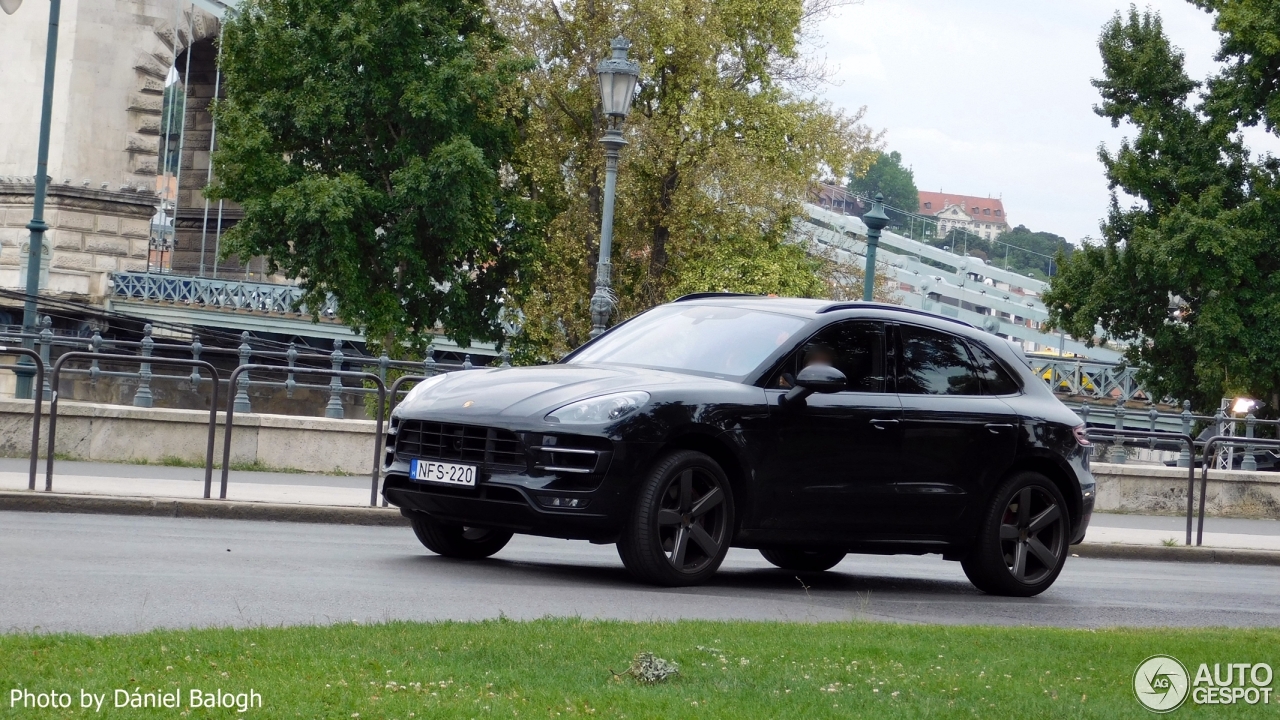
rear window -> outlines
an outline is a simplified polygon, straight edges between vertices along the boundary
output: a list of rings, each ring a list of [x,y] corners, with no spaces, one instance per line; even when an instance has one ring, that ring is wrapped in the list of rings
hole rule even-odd
[[[971,343],[970,348],[974,358],[977,372],[981,381],[984,395],[1008,395],[1017,394],[1020,390],[1018,384],[994,357],[977,343]]]
[[[906,394],[961,395],[977,395],[982,392],[980,380],[965,343],[958,337],[927,329],[901,324],[899,331],[901,354],[897,384],[898,393]]]

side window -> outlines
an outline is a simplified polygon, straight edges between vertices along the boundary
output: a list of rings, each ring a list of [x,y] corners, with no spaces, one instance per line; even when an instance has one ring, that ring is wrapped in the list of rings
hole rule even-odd
[[[848,390],[852,392],[885,392],[885,360],[883,327],[878,323],[862,321],[837,322],[823,329],[800,347],[783,365],[769,387],[788,388],[793,385],[794,377],[802,368],[812,364],[828,364],[841,371],[848,379]]]
[[[1020,389],[1015,381],[990,353],[977,343],[970,343],[969,347],[974,357],[977,372],[980,377],[984,395],[1009,395],[1018,393]]]
[[[899,328],[901,358],[898,367],[897,387],[900,394],[975,395],[982,393],[981,383],[965,344],[960,338],[931,330],[902,324]]]

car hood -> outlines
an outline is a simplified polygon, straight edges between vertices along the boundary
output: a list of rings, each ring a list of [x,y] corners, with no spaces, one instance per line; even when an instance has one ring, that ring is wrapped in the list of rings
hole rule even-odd
[[[484,416],[535,417],[575,401],[608,393],[631,390],[654,391],[673,386],[719,384],[727,381],[649,369],[617,366],[570,364],[457,371],[450,373],[420,396],[397,406],[397,414],[416,416],[423,414],[461,419]]]

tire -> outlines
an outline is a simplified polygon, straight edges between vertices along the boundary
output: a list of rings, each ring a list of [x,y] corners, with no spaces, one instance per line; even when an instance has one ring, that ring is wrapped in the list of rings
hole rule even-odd
[[[733,500],[727,476],[713,459],[702,453],[685,450],[666,454],[655,463],[638,492],[635,506],[627,520],[617,545],[619,554],[626,568],[640,581],[663,586],[689,586],[703,583],[715,573],[726,555],[731,541],[734,516]]]
[[[411,519],[412,526],[417,537],[426,548],[436,554],[446,557],[467,560],[476,560],[490,557],[502,549],[513,536],[511,532],[446,524],[438,521],[425,514],[415,514]]]
[[[995,492],[990,505],[982,516],[975,545],[961,562],[965,573],[977,588],[988,594],[1017,597],[1030,597],[1042,593],[1052,585],[1064,566],[1069,550],[1070,521],[1068,508],[1058,488],[1046,476],[1033,472],[1021,472],[1006,480]]]
[[[847,553],[841,550],[831,549],[766,548],[761,548],[760,553],[770,563],[785,570],[812,573],[823,572],[834,567],[844,559]]]

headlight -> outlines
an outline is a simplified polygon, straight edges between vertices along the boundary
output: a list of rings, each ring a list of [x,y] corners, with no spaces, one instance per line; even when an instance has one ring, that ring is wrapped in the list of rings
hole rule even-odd
[[[403,407],[418,399],[431,387],[440,383],[447,377],[447,373],[443,373],[419,382],[408,391],[404,398],[396,407],[397,412]]]
[[[558,422],[568,424],[600,424],[614,421],[634,412],[647,403],[650,397],[646,391],[631,391],[599,396],[575,402],[557,409],[546,415],[545,419],[551,422]]]

